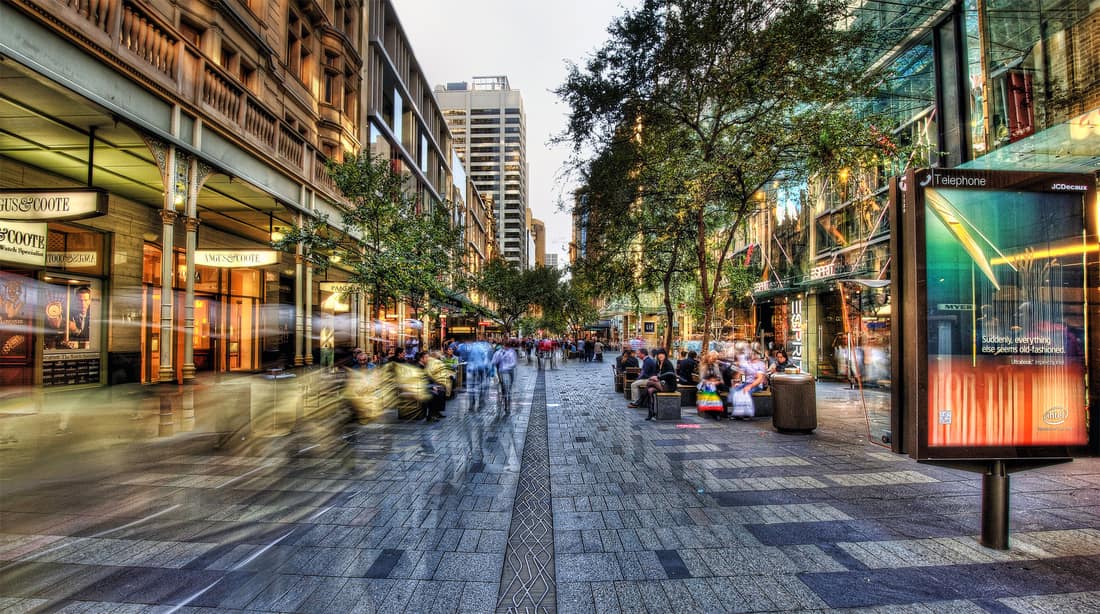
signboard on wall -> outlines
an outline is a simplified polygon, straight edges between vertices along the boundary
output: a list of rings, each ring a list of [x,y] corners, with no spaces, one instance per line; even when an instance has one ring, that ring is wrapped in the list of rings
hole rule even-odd
[[[47,231],[47,223],[29,223],[0,220],[0,261],[12,263],[30,265],[38,267],[44,266],[46,259]]]
[[[195,250],[195,265],[224,268],[246,268],[264,266],[275,264],[279,261],[279,252],[272,250]]]
[[[108,207],[108,196],[106,191],[95,189],[72,190],[28,189],[14,189],[12,190],[0,190],[0,220],[33,221],[51,222],[80,219],[105,215]]]
[[[800,297],[789,300],[788,307],[788,334],[787,344],[788,357],[792,363],[803,372],[803,322],[802,315],[803,301]]]
[[[1090,444],[1087,356],[1088,347],[1085,296],[1099,249],[1088,206],[1095,206],[1092,177],[1010,172],[929,170],[910,173],[905,181],[905,222],[912,244],[905,248],[904,285],[906,357],[905,377],[917,442],[909,453],[922,459],[1045,458],[1065,456]]]

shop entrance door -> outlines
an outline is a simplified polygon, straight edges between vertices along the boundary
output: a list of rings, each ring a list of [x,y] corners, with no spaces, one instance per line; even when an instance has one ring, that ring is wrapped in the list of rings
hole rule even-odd
[[[194,331],[192,343],[196,372],[213,371],[217,366],[219,303],[214,296],[196,295],[194,305]],[[161,288],[145,286],[144,320],[142,340],[143,365],[142,382],[157,382],[161,362],[162,336],[160,317],[160,306]],[[184,331],[183,292],[175,292],[175,300],[172,339],[173,365],[176,375],[176,381],[182,381]]]

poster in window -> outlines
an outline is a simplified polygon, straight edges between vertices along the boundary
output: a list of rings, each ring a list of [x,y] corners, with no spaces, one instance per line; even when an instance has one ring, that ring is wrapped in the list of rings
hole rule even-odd
[[[34,281],[26,276],[0,272],[0,360],[26,359],[29,354],[30,348],[31,315],[34,301]]]
[[[924,190],[925,256],[927,271],[927,447],[936,448],[1079,446],[1088,444],[1087,420],[1084,293],[1087,255],[1092,247],[1086,240],[1083,194],[929,187]]]
[[[66,279],[44,283],[44,337],[43,342],[47,355],[51,352],[80,350],[99,351],[99,337],[102,321],[101,314],[102,304],[99,280]]]

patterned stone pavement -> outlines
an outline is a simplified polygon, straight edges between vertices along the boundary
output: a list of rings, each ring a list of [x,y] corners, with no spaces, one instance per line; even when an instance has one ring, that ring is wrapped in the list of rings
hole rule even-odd
[[[0,416],[0,590],[0,612],[47,611],[84,612],[457,612],[509,611],[502,584],[533,400],[545,401],[550,493],[526,498],[552,507],[554,595],[558,612],[721,612],[854,610],[872,612],[1100,612],[1100,461],[1087,460],[1012,476],[1012,549],[1001,553],[977,545],[980,481],[976,475],[917,464],[867,442],[866,423],[854,393],[836,384],[818,384],[821,427],[811,436],[778,434],[767,421],[712,422],[685,410],[682,422],[651,423],[612,391],[607,364],[572,365],[545,372],[541,385],[533,368],[521,367],[512,417],[488,409],[467,414],[462,398],[449,402],[447,419],[431,425],[385,419],[365,425],[305,420],[288,433],[273,429],[238,442],[193,432],[110,445],[96,438],[54,454],[12,444],[31,436],[12,426],[28,419],[39,442],[61,440],[83,427],[77,418],[57,426],[52,416]],[[122,409],[129,433],[158,420],[157,403]],[[194,401],[197,424],[222,424],[207,400]]]
[[[606,366],[562,370],[550,378],[550,433],[559,611],[635,612],[640,611],[811,611],[841,609],[878,612],[1100,612],[1100,462],[1092,459],[1012,476],[1012,549],[1003,553],[978,546],[980,478],[973,474],[921,465],[867,442],[867,423],[857,393],[837,384],[818,383],[820,429],[813,436],[778,434],[767,419],[726,422],[704,420],[685,408],[681,422],[644,422],[645,411],[628,409],[621,395],[613,394]]]

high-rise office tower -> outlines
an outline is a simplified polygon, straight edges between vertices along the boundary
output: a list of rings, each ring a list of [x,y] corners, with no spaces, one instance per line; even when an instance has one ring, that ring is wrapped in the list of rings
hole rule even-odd
[[[459,82],[436,86],[435,95],[454,138],[454,146],[480,193],[494,202],[498,244],[505,260],[525,269],[530,266],[528,244],[530,236],[527,221],[528,195],[528,173],[526,157],[525,115],[521,93],[511,88],[506,76],[473,77],[472,82]]]

